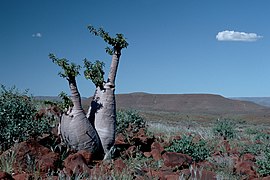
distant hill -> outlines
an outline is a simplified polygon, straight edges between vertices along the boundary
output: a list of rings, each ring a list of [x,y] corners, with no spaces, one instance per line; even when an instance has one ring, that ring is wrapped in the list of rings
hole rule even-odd
[[[258,101],[261,99],[251,98],[243,98],[231,99],[223,97],[219,95],[209,94],[159,94],[137,93],[132,93],[128,94],[116,94],[117,109],[132,109],[140,111],[147,119],[154,120],[173,120],[171,121],[186,120],[188,116],[188,118],[198,120],[212,120],[221,117],[252,121],[268,122],[270,119],[270,108],[265,106],[260,105],[258,102],[267,102],[265,101]],[[88,98],[82,98],[82,105],[86,111],[92,99],[92,97]],[[38,99],[59,100],[59,97],[35,97]]]
[[[263,106],[270,107],[270,97],[236,97],[234,98],[230,98],[232,99],[246,101],[254,102],[255,103]]]
[[[152,111],[180,112],[191,113],[209,113],[214,114],[235,113],[239,113],[262,112],[269,109],[265,107],[252,102],[240,100],[234,100],[223,97],[219,95],[207,94],[158,94],[136,93],[132,93],[130,94],[120,94],[116,95],[117,107],[123,109],[132,109]]]
[[[248,101],[233,99],[226,98],[219,95],[209,94],[159,94],[137,93],[132,93],[128,94],[116,94],[117,109],[132,109],[137,110],[146,117],[147,120],[162,121],[166,120],[173,121],[178,121],[190,119],[195,120],[204,121],[215,120],[218,118],[226,118],[242,120],[246,121],[259,122],[268,122],[270,118],[270,108],[256,104],[256,103]],[[84,101],[83,102],[85,108],[90,102],[92,98],[91,97]]]
[[[44,101],[42,100],[55,101],[61,101],[61,98],[57,96],[35,96],[34,98],[35,100],[39,100]],[[83,101],[88,99],[89,98],[83,97],[82,98]]]
[[[235,98],[231,99],[223,97],[219,95],[209,94],[159,94],[137,93],[132,93],[128,94],[117,94],[116,97],[117,109],[132,109],[146,111],[156,111],[169,112],[198,113],[208,113],[212,114],[233,113],[257,113],[266,111],[270,110],[269,105],[270,107],[270,98]],[[56,96],[36,96],[35,99],[40,100],[60,101],[60,98]],[[84,106],[88,106],[92,98],[87,98],[83,97],[82,100]]]

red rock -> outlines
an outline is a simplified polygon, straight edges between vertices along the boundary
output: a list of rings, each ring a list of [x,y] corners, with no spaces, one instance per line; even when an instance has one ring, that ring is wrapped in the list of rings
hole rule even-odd
[[[113,168],[111,163],[106,163],[108,162],[101,161],[101,162],[95,165],[90,171],[92,173],[90,173],[92,177],[98,177],[97,179],[107,179],[103,177],[107,177],[108,179],[108,177],[110,174],[112,170],[112,168]],[[94,179],[96,178],[92,178]]]
[[[143,152],[144,156],[148,158],[152,156],[151,152],[144,152],[144,154]]]
[[[168,180],[179,180],[179,175],[177,174],[171,174],[169,175],[165,175],[165,179]]]
[[[18,174],[13,177],[14,179],[15,180],[27,180],[32,178],[32,175],[24,173],[20,174]]]
[[[170,138],[170,141],[179,140],[181,139],[181,136],[179,135],[175,136],[171,136]]]
[[[57,168],[56,165],[59,160],[59,154],[53,152],[48,148],[41,145],[36,141],[32,139],[30,139],[17,145],[16,148],[13,148],[5,152],[0,156],[3,156],[8,155],[9,151],[14,151],[16,155],[15,157],[15,161],[13,165],[13,169],[16,174],[20,173],[21,169],[26,170],[30,170],[29,171],[34,168],[39,169],[39,172],[43,173],[47,173],[49,169],[51,170],[55,170],[56,172]],[[29,161],[31,164],[33,165],[29,165]],[[35,167],[30,167],[30,166],[34,166]]]
[[[270,180],[270,176],[266,176],[268,177],[263,177],[251,179],[254,180]]]
[[[139,129],[138,133],[135,134],[133,138],[132,136],[132,141],[134,142],[135,146],[140,147],[140,151],[144,152],[148,152],[151,151],[151,145],[154,141],[154,137],[150,137],[146,135],[146,130],[144,128],[140,128],[142,129]]]
[[[124,160],[118,159],[114,161],[114,170],[115,168],[116,172],[120,173],[126,168],[126,164],[122,161]]]
[[[126,155],[129,157],[134,157],[136,154],[136,148],[137,150],[136,146],[132,145],[134,146],[130,146],[125,152],[125,156]]]
[[[192,169],[188,168],[190,169],[185,169],[181,171],[182,172],[180,173],[185,175],[185,177],[190,177],[190,179],[199,179],[212,180],[216,180],[217,178],[216,179],[216,174],[214,172],[206,170],[202,168],[196,169],[197,168]]]
[[[167,152],[163,154],[162,157],[164,161],[164,165],[168,167],[183,166],[189,166],[192,162],[192,158],[188,155],[180,153],[172,152]]]
[[[115,145],[119,145],[126,144],[125,141],[125,137],[122,133],[118,133],[120,134],[117,134],[115,141]]]
[[[212,163],[207,161],[202,161],[200,162],[199,162],[196,164],[200,167],[204,168],[204,169],[208,168],[212,168],[211,169],[215,167],[216,166]]]
[[[224,140],[223,142],[226,152],[230,153],[231,149],[230,145],[228,140]]]
[[[211,171],[205,170],[203,168],[202,173],[201,179],[214,180],[218,179],[216,177],[216,173]]]
[[[235,170],[237,174],[246,175],[250,176],[249,177],[249,179],[254,178],[258,177],[257,176],[257,174],[255,170],[255,166],[254,162],[248,161],[238,161],[235,166]]]
[[[244,161],[251,161],[255,162],[256,160],[255,155],[254,155],[250,153],[245,153],[247,154],[243,154],[241,158],[243,162]]]
[[[156,149],[162,153],[164,150],[164,149],[160,143],[156,142],[155,142],[153,143],[152,143],[151,147],[152,151],[154,149]]]
[[[94,158],[93,153],[90,152],[86,150],[81,150],[77,152],[79,153],[77,154],[81,154],[84,158],[86,160],[86,164],[88,165],[92,163]]]
[[[64,161],[64,164],[65,170],[68,176],[70,176],[74,174],[77,174],[90,172],[90,168],[88,168],[86,160],[83,155],[77,152],[77,153],[69,155]]]
[[[162,154],[164,150],[164,149],[160,143],[156,142],[154,142],[153,144],[152,142],[151,149],[151,153],[153,157],[156,161],[160,160],[162,158]]]
[[[153,149],[151,152],[151,154],[154,160],[158,161],[158,160],[162,159],[162,157],[161,152],[157,149]]]
[[[178,180],[179,178],[179,173],[175,172],[172,171],[172,169],[168,170],[158,170],[148,169],[148,173],[147,171],[146,176],[150,179],[157,179],[157,178],[161,180]]]
[[[6,172],[4,172],[0,171],[0,179],[3,180],[14,180],[11,175]]]
[[[150,169],[147,173],[148,174],[146,174],[149,179],[157,179],[157,178],[162,180],[165,179],[165,176],[162,171],[158,171]]]

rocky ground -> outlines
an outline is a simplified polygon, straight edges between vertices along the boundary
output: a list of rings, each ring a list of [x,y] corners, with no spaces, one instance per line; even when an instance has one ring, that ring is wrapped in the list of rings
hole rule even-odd
[[[171,146],[173,141],[181,139],[183,134],[179,133],[169,137],[163,133],[150,133],[144,128],[134,131],[131,126],[123,133],[119,133],[116,138],[115,149],[111,160],[96,160],[92,154],[86,151],[73,152],[62,146],[58,137],[54,133],[45,135],[37,139],[30,139],[24,142],[19,143],[10,149],[2,153],[0,156],[2,163],[7,172],[0,172],[0,179],[13,179],[17,180],[32,179],[136,179],[140,180],[147,179],[166,179],[170,180],[187,179],[227,179],[226,177],[232,177],[228,179],[269,179],[270,177],[261,177],[257,171],[258,168],[256,162],[257,156],[249,152],[241,153],[238,146],[232,145],[231,141],[222,138],[219,138],[211,152],[211,157],[201,161],[195,161],[190,155],[177,152],[171,152],[165,149]],[[229,172],[230,176],[222,176],[219,172],[222,167],[224,172]],[[193,139],[196,141],[203,137],[198,136]],[[253,143],[247,139],[245,143]]]

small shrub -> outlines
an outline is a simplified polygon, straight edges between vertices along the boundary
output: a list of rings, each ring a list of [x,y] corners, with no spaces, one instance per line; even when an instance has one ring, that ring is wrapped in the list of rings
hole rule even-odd
[[[192,160],[199,161],[204,160],[208,157],[210,156],[210,149],[207,145],[206,141],[202,139],[196,142],[192,141],[194,140],[194,137],[192,136],[184,136],[179,140],[175,140],[171,143],[173,144],[167,148],[166,147],[166,151],[177,152],[189,155],[194,159]]]
[[[215,135],[223,137],[225,139],[233,139],[236,135],[235,127],[235,123],[232,122],[232,121],[225,119],[223,120],[218,120],[214,126],[213,128],[213,132]]]
[[[262,159],[258,159],[256,162],[256,163],[258,167],[257,172],[262,176],[266,176],[270,175],[270,147],[267,147],[264,152],[264,158]]]
[[[269,134],[262,132],[258,132],[255,137],[255,141],[260,141],[264,143],[268,143],[270,139],[270,134]]]
[[[252,128],[246,128],[245,131],[246,134],[249,135],[255,135],[260,131],[258,129]]]
[[[240,147],[242,147],[239,151],[241,156],[242,155],[248,153],[249,153],[256,155],[260,155],[265,149],[265,145],[264,144],[252,143],[250,144],[244,144]]]
[[[33,98],[27,96],[27,91],[23,93],[18,92],[14,87],[7,90],[5,86],[1,85],[0,94],[0,140],[1,144],[0,145],[0,150],[6,150],[16,142],[20,142],[25,140],[29,138],[29,137],[38,136],[45,132],[48,132],[50,127],[47,119],[35,120],[35,115],[37,111],[33,102]]]
[[[136,132],[141,128],[145,128],[146,127],[146,123],[144,119],[138,114],[138,112],[131,110],[129,110],[125,111],[121,110],[117,112],[116,130],[116,134],[121,133],[125,133],[126,129],[130,126],[132,126],[133,131]]]

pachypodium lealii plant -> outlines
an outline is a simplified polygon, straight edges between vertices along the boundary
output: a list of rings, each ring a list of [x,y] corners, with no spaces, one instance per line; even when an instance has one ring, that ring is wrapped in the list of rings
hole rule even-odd
[[[111,37],[108,32],[104,31],[102,28],[96,29],[92,26],[88,26],[89,31],[94,35],[102,38],[109,46],[105,48],[107,53],[111,55],[112,59],[107,81],[104,78],[104,63],[100,61],[97,61],[93,63],[84,58],[84,74],[86,79],[90,79],[95,84],[96,88],[93,98],[89,106],[89,109],[87,115],[83,110],[79,91],[76,82],[76,78],[80,73],[81,66],[71,63],[65,58],[60,59],[51,53],[49,57],[52,61],[64,70],[58,74],[62,77],[65,78],[68,82],[71,93],[71,98],[73,105],[70,110],[62,115],[59,129],[63,140],[67,145],[76,150],[87,150],[101,157],[105,157],[106,158],[114,144],[115,139],[116,119],[115,85],[115,80],[122,49],[127,48],[128,44],[126,40],[122,34],[116,34],[115,38]]]

